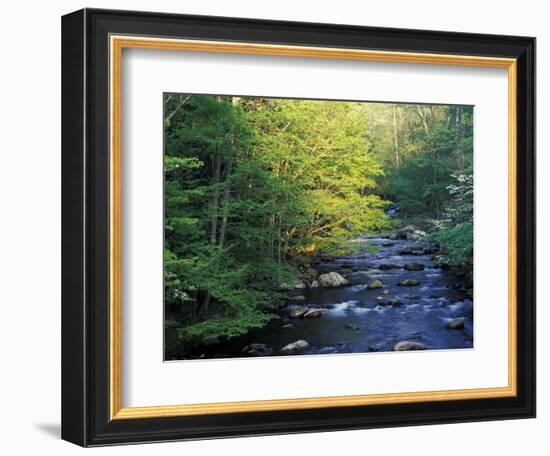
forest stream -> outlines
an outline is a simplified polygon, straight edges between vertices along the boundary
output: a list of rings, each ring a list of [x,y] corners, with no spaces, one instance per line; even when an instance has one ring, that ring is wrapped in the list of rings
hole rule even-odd
[[[289,290],[288,302],[265,327],[219,345],[212,345],[194,356],[207,358],[304,354],[360,353],[395,350],[397,344],[405,341],[411,344],[403,349],[451,349],[473,347],[473,303],[455,275],[437,265],[433,258],[433,246],[422,239],[409,239],[390,240],[386,237],[360,237],[354,241],[370,245],[372,251],[362,250],[348,256],[321,256],[312,266],[320,274],[336,272],[348,281],[347,285],[333,288],[321,287]],[[307,310],[320,310],[309,318],[302,313]],[[308,342],[294,346],[297,341]],[[373,285],[381,288],[370,289]]]

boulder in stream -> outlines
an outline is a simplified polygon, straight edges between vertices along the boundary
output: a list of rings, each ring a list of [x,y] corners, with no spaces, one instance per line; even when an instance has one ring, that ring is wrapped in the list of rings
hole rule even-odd
[[[332,272],[328,273],[319,275],[319,284],[323,287],[330,288],[334,288],[346,285],[349,283],[343,276],[336,272]]]
[[[373,281],[367,285],[367,289],[369,289],[370,290],[383,288],[383,283],[379,280],[375,280]]]
[[[314,289],[319,288],[319,284],[318,280],[313,280],[310,285],[309,287],[310,289]]]
[[[401,267],[400,265],[388,263],[381,263],[380,265],[379,263],[378,269],[383,270],[400,269]]]
[[[418,342],[410,341],[401,341],[394,345],[393,350],[396,351],[402,351],[421,350],[425,350],[426,346],[423,344]]]
[[[294,353],[305,349],[309,347],[310,345],[307,341],[303,340],[299,340],[292,343],[290,343],[282,348],[281,347],[281,352],[286,353]]]
[[[401,281],[396,285],[401,286],[418,286],[420,283],[421,282],[417,279],[406,279]]]
[[[242,348],[242,352],[247,354],[251,356],[266,356],[271,354],[273,349],[269,346],[265,344],[259,343],[252,343]]]
[[[451,329],[463,329],[465,325],[465,321],[464,318],[456,318],[447,322],[446,327],[446,328]]]
[[[305,318],[315,318],[320,317],[323,313],[327,311],[329,309],[323,308],[314,308],[316,309],[311,309],[306,312],[302,317]]]
[[[419,263],[408,263],[404,265],[404,269],[408,271],[420,271],[425,269],[425,267],[423,264]]]
[[[417,250],[412,250],[411,255],[416,256],[421,256],[426,254],[425,250],[423,249],[415,249]]]
[[[307,313],[309,309],[307,307],[303,306],[299,306],[290,310],[289,317],[292,318],[300,318]]]

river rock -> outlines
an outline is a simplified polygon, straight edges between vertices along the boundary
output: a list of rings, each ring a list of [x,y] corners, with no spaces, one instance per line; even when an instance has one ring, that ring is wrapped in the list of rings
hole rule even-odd
[[[303,340],[299,340],[292,343],[290,343],[282,348],[281,347],[281,352],[288,353],[292,353],[303,350],[309,347],[310,345],[307,341]]]
[[[252,356],[263,356],[270,355],[272,352],[272,348],[265,344],[259,343],[252,343],[242,348],[242,352]]]
[[[405,240],[413,234],[415,230],[416,230],[414,226],[410,225],[401,228],[394,233],[393,232],[394,237],[389,239],[394,239]]]
[[[319,275],[319,284],[323,287],[334,288],[346,285],[349,283],[343,276],[336,272],[332,272],[328,273]]]
[[[417,279],[406,279],[401,281],[396,285],[401,286],[418,286],[420,283],[421,282]]]
[[[296,302],[306,301],[304,300],[306,300],[305,296],[301,295],[296,295],[298,296],[293,296],[291,299]]]
[[[421,230],[416,230],[408,235],[412,239],[418,240],[422,239],[426,236],[426,232],[425,232]]]
[[[320,317],[323,313],[327,311],[329,309],[323,308],[317,308],[315,309],[311,309],[306,312],[303,316],[303,318],[313,318]]]
[[[413,250],[411,253],[411,255],[417,256],[421,256],[426,254],[424,249],[416,249],[418,250]]]
[[[417,263],[408,263],[404,265],[404,269],[408,271],[420,271],[425,269],[425,267],[423,264]]]
[[[382,247],[391,247],[395,245],[393,242],[384,242],[383,244],[382,242]]]
[[[374,281],[370,283],[367,285],[367,289],[369,289],[370,290],[383,288],[383,283],[379,280],[374,280]]]
[[[410,248],[404,248],[397,251],[398,255],[411,255],[413,252],[414,251]]]
[[[293,328],[294,326],[290,323],[286,323],[288,324],[284,324],[282,327],[282,328],[287,329]]]
[[[288,284],[289,283],[284,282],[279,285],[279,290],[284,291],[289,291],[293,289],[293,287]]]
[[[462,318],[456,318],[451,320],[446,324],[446,327],[449,329],[463,329],[465,324],[465,320]]]
[[[415,227],[412,225],[406,225],[398,230],[398,232],[402,232],[411,233],[416,231],[416,227]]]
[[[399,306],[401,305],[401,301],[399,299],[395,298],[394,299],[390,299],[388,302],[389,305],[394,306]]]
[[[378,269],[382,270],[386,270],[397,269],[401,268],[401,266],[395,264],[387,263],[381,263],[378,267]]]
[[[393,350],[396,351],[400,351],[421,350],[425,350],[426,346],[423,344],[418,342],[410,341],[401,341],[394,345]]]
[[[306,288],[306,284],[303,282],[299,282],[294,285],[294,289],[301,290],[301,289],[305,289]]]
[[[292,318],[299,318],[303,317],[304,314],[308,312],[309,309],[307,307],[303,306],[298,306],[300,307],[296,307],[290,310],[289,317]]]
[[[309,287],[310,289],[314,289],[319,287],[319,283],[318,280],[313,280],[310,285]]]
[[[324,262],[330,262],[334,261],[334,257],[332,255],[328,254],[321,254],[319,257],[320,260]]]

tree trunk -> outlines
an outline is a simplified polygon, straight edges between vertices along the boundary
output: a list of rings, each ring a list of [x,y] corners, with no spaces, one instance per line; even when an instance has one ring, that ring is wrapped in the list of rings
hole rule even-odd
[[[172,118],[181,108],[190,98],[190,96],[188,96],[184,98],[180,96],[181,100],[180,102],[172,112],[165,117],[165,123],[168,123]],[[167,103],[170,98],[170,96],[169,96],[166,101]]]
[[[462,151],[460,147],[460,142],[462,138],[462,107],[457,105],[455,116],[455,155],[457,166],[460,170],[464,170],[464,159]]]
[[[214,172],[212,180],[212,184],[214,187],[212,205],[212,214],[211,227],[210,240],[212,244],[216,244],[217,235],[218,219],[220,193],[219,182],[220,184],[221,163],[221,157],[218,153],[214,159]]]
[[[428,135],[430,134],[428,124],[426,119],[426,115],[422,109],[421,106],[417,105],[416,107],[416,111],[420,118],[422,122],[423,127],[427,136]]]
[[[277,247],[277,261],[279,265],[282,263],[282,231],[281,227],[282,223],[282,221],[279,217],[278,223],[277,236],[278,236]]]
[[[397,131],[397,107],[395,104],[393,107],[393,121],[394,143],[394,148],[395,160],[396,168],[399,168],[400,165],[399,152],[398,138]]]
[[[230,198],[231,188],[230,180],[231,176],[232,168],[232,160],[229,160],[226,166],[225,175],[225,185],[222,204],[222,219],[219,240],[219,244],[222,248],[225,242],[227,224],[228,220],[228,206]]]
[[[206,314],[208,311],[211,300],[211,295],[209,290],[206,290],[206,291],[201,307],[200,313],[202,314]]]

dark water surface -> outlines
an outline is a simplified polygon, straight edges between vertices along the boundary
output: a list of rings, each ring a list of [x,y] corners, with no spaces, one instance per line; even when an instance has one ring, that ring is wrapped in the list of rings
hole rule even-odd
[[[391,241],[385,238],[364,238],[357,241],[380,247],[377,253],[362,252],[354,255],[338,257],[313,265],[321,274],[334,271],[344,275],[351,284],[340,288],[322,288],[290,291],[289,305],[279,311],[279,318],[273,320],[264,328],[228,342],[212,346],[198,356],[209,358],[251,356],[243,352],[243,348],[249,343],[266,344],[268,351],[259,355],[282,355],[281,348],[298,340],[305,340],[311,345],[297,354],[356,353],[382,351],[391,351],[396,343],[407,340],[421,343],[428,349],[473,348],[473,302],[467,298],[464,290],[457,289],[456,278],[449,272],[437,267],[432,258],[432,253],[417,254],[421,249],[430,247],[429,243],[413,239]],[[291,319],[288,314],[298,306],[329,309],[319,318]],[[449,329],[446,323],[457,318],[463,318],[465,323],[462,329]],[[402,268],[406,263],[420,263],[426,267],[420,271],[408,271]],[[406,279],[417,279],[421,283],[417,286],[398,286],[398,282]],[[367,285],[375,280],[381,281],[385,288],[372,290],[367,289]],[[411,254],[399,254],[399,250],[408,248],[417,249]],[[391,299],[398,299],[402,304],[393,306],[385,304]],[[381,264],[395,265],[395,269],[380,269]],[[296,301],[292,298],[299,295],[304,296],[306,300]],[[379,305],[382,298],[385,305]]]

